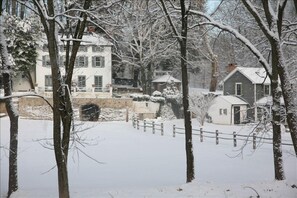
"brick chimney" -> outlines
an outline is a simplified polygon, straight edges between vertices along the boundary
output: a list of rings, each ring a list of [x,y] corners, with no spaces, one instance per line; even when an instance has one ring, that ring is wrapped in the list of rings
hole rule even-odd
[[[95,26],[88,26],[87,28],[87,32],[92,33],[90,32],[95,32],[95,28],[96,30]]]
[[[230,63],[230,65],[229,63],[227,67],[226,65],[226,69],[227,73],[229,73],[233,71],[237,66],[236,63]]]

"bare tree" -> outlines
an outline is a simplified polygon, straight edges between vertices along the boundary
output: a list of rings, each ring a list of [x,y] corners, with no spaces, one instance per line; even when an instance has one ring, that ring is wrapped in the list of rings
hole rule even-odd
[[[64,1],[65,5],[71,5],[71,8],[60,9],[63,5],[59,4],[57,1],[49,0],[45,2],[36,0],[32,0],[32,2],[35,7],[31,9],[38,13],[41,23],[42,23],[47,40],[52,74],[53,78],[52,82],[53,86],[53,142],[58,173],[59,198],[66,198],[70,197],[69,190],[67,165],[69,144],[73,121],[73,115],[71,95],[70,91],[71,89],[71,82],[76,55],[81,42],[88,17],[85,11],[91,7],[91,0],[86,0],[81,3],[73,2]],[[67,74],[65,82],[62,81],[61,73],[60,69],[59,52],[58,44],[59,42],[57,34],[60,28],[64,28],[63,22],[69,18],[73,19],[77,21],[68,31],[67,37],[66,56],[66,61],[65,70]],[[73,8],[71,3],[73,3],[78,7]],[[28,2],[22,1],[23,5]],[[70,51],[70,45],[72,45],[72,49]]]
[[[129,0],[131,1],[125,1],[118,9],[112,10],[116,13],[117,20],[115,20],[119,27],[112,33],[116,39],[115,43],[116,47],[115,54],[119,60],[115,65],[118,70],[124,70],[124,68],[131,68],[132,74],[134,81],[134,87],[136,87],[138,81],[143,90],[143,93],[147,94],[151,94],[151,83],[153,79],[155,69],[159,64],[163,57],[165,52],[170,48],[170,42],[167,38],[171,33],[166,27],[164,18],[160,14],[160,9],[153,1],[149,1]]]
[[[201,93],[193,93],[189,95],[190,103],[190,110],[195,114],[196,118],[202,127],[204,124],[205,120],[206,120],[209,107],[212,105],[212,102],[215,97],[215,95],[213,94],[209,94],[205,95]]]
[[[13,101],[11,98],[5,100],[6,108],[8,114],[10,119],[10,137],[9,160],[9,175],[8,194],[8,198],[14,192],[18,190],[17,160],[18,138],[18,117],[19,119],[18,113],[14,106]],[[12,95],[12,70],[13,66],[9,58],[6,42],[6,38],[3,31],[3,22],[4,24],[2,13],[3,15],[2,9],[2,5],[1,3],[0,18],[0,45],[1,67],[1,71],[3,79],[4,91],[4,96],[8,96]]]
[[[191,113],[189,110],[189,91],[188,82],[187,59],[187,42],[188,24],[189,8],[190,10],[191,1],[180,0],[180,9],[181,17],[180,15],[181,21],[181,26],[180,33],[174,23],[166,5],[164,0],[160,0],[165,16],[166,16],[174,34],[177,38],[180,48],[180,59],[181,63],[182,81],[183,106],[184,112],[185,139],[187,172],[187,182],[191,182],[195,177],[194,164],[194,160],[192,140],[192,130]]]

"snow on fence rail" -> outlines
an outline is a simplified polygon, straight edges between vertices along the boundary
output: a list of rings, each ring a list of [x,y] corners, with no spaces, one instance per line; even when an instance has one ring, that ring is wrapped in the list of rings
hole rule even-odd
[[[158,124],[153,121],[152,122],[148,122],[145,120],[143,120],[143,124],[140,124],[140,121],[138,119],[134,119],[134,118],[132,119],[133,127],[138,129],[138,131],[140,127],[143,127],[143,131],[146,132],[147,132],[147,128],[151,128],[153,134],[157,133],[156,132],[156,131],[160,131],[162,136],[164,135],[164,124],[162,123]]]
[[[272,138],[262,137],[257,136],[255,132],[250,135],[246,135],[238,134],[235,131],[231,134],[229,133],[219,132],[219,130],[214,131],[216,132],[203,130],[203,128],[199,128],[201,129],[192,129],[192,135],[195,136],[199,136],[200,138],[200,142],[204,142],[204,138],[208,138],[215,139],[216,146],[218,144],[219,144],[220,139],[223,140],[228,140],[233,141],[233,146],[237,148],[237,143],[239,140],[244,141],[248,143],[252,143],[253,147],[255,150],[257,146],[257,142],[259,144],[272,144]],[[164,133],[164,124],[162,123],[158,124],[153,121],[151,122],[144,120],[142,121],[143,125],[142,123],[141,125],[139,120],[133,117],[132,121],[133,127],[138,129],[139,131],[140,127],[143,127],[143,132],[147,132],[147,128],[151,128],[152,129],[152,133],[155,134],[156,130],[161,131],[161,134],[163,137]],[[175,126],[174,124],[172,130],[174,138],[177,134],[184,135],[185,133],[185,128]],[[294,144],[283,141],[281,145],[292,146]]]

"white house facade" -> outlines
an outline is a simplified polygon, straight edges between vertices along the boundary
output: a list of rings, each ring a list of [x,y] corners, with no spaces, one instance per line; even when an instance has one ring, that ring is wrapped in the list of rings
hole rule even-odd
[[[112,93],[112,59],[111,52],[112,44],[105,39],[94,33],[89,33],[84,35],[79,49],[77,54],[76,59],[72,80],[72,93],[74,97],[111,97]],[[36,66],[36,81],[35,90],[37,93],[49,96],[52,94],[52,83],[51,68],[48,50],[47,45],[44,45],[39,51]],[[65,58],[64,46],[62,41],[60,41],[59,46],[60,55],[59,57],[61,62],[64,62]],[[64,67],[61,63],[61,74],[63,78],[67,75]],[[59,40],[61,39],[59,36]]]

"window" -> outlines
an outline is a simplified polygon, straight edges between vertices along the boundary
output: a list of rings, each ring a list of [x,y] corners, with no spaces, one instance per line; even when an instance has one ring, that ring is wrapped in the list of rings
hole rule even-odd
[[[52,91],[52,76],[50,75],[45,75],[45,91]]]
[[[227,109],[219,109],[219,115],[224,115],[222,114],[227,115]]]
[[[265,96],[269,96],[270,94],[270,85],[264,85],[264,94]]]
[[[51,66],[50,61],[49,55],[46,55],[42,56],[42,66],[45,67],[50,67]]]
[[[95,56],[93,57],[92,58],[92,66],[94,67],[98,67],[103,68],[105,65],[105,58],[102,56]]]
[[[224,109],[223,111],[224,115],[227,115],[227,109]]]
[[[75,67],[88,67],[88,57],[84,56],[77,56],[75,62]]]
[[[86,76],[78,76],[78,91],[83,92],[87,91],[86,90]]]
[[[104,51],[104,47],[100,46],[92,46],[92,52],[103,52]]]
[[[78,87],[85,87],[86,85],[86,76],[78,76]]]
[[[103,90],[102,91],[103,84],[102,86],[103,82],[102,84],[103,80],[103,77],[101,76],[94,76],[94,83],[95,87],[94,91],[97,92],[102,92]]]
[[[242,83],[236,83],[235,86],[235,95],[240,96],[242,95]]]
[[[78,50],[78,51],[83,52],[87,52],[87,46],[83,46],[81,44]]]

